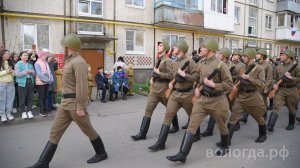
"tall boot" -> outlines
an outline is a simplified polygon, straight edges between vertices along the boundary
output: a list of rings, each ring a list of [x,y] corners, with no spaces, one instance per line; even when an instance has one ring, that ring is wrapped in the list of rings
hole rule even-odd
[[[167,159],[174,162],[180,161],[181,162],[185,162],[186,160],[186,158],[190,151],[194,140],[194,136],[193,134],[189,132],[185,132],[184,138],[183,138],[179,152],[176,155],[172,156],[167,156]]]
[[[49,164],[52,159],[57,148],[57,144],[54,144],[48,141],[39,159],[37,163],[30,167],[27,168],[49,168]]]
[[[266,125],[265,124],[263,125],[259,125],[259,137],[254,141],[257,143],[262,143],[267,139],[266,132]]]
[[[195,136],[194,137],[194,142],[196,142],[200,140],[201,138],[200,134],[201,136],[200,131],[200,127],[199,127],[196,132]]]
[[[144,115],[140,129],[140,131],[137,135],[133,136],[131,136],[132,139],[137,141],[138,140],[146,139],[146,135],[148,131],[150,124],[151,118],[149,118],[145,116]]]
[[[215,121],[211,115],[210,117],[207,128],[205,131],[200,134],[202,137],[212,136],[213,134],[213,130],[215,125]]]
[[[272,112],[269,119],[268,124],[266,129],[271,132],[275,131],[274,130],[274,127],[278,118],[278,114],[274,112]]]
[[[273,102],[274,99],[272,98],[268,101],[270,101],[269,107],[267,107],[267,110],[272,110],[273,108],[273,104],[274,100]]]
[[[221,135],[221,144],[220,148],[216,153],[217,156],[222,156],[226,154],[227,152],[228,154],[229,144],[229,139],[228,134],[224,135]]]
[[[286,130],[293,130],[294,129],[295,119],[295,114],[289,114],[289,123],[287,127],[286,126]]]
[[[189,124],[190,118],[189,118],[187,123],[185,124],[187,125],[182,126],[182,129],[187,129]]]
[[[267,110],[263,116],[266,122],[267,118]]]
[[[239,131],[240,127],[240,123],[238,122],[237,122],[234,128],[234,131]]]
[[[300,117],[296,117],[296,119],[299,123],[300,121]]]
[[[87,163],[96,163],[101,161],[107,159],[107,157],[108,157],[106,152],[105,149],[104,145],[100,137],[96,138],[95,140],[91,140],[92,145],[96,153],[93,157],[88,160],[87,159]]]
[[[240,121],[245,123],[246,124],[248,120],[249,113],[245,113],[241,119],[240,120]]]
[[[118,98],[118,93],[114,93],[114,100],[117,100]]]
[[[176,114],[173,119],[172,122],[173,127],[172,125],[172,127],[169,131],[170,134],[178,132],[179,130],[178,118],[177,114]]]
[[[229,123],[228,124],[227,126],[229,131],[228,138],[228,145],[231,145],[231,140],[234,132],[234,128],[235,126]],[[222,147],[222,142],[219,142],[215,144],[219,147]]]
[[[151,146],[147,148],[153,151],[164,150],[165,148],[165,143],[167,139],[169,130],[170,128],[170,126],[168,126],[164,124],[163,123],[159,136],[158,141],[152,146]]]

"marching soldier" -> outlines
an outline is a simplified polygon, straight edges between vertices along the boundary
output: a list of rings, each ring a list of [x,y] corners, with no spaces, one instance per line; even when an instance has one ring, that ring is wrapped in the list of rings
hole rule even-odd
[[[165,143],[167,139],[171,123],[172,120],[182,106],[188,115],[190,116],[192,109],[193,86],[194,82],[198,80],[199,76],[198,72],[195,69],[196,63],[189,58],[186,54],[188,50],[188,46],[186,41],[179,41],[174,48],[173,54],[177,56],[177,60],[175,63],[174,73],[173,75],[175,78],[175,87],[172,81],[169,85],[169,89],[175,90],[171,94],[168,102],[164,121],[159,135],[158,140],[153,146],[147,148],[153,151],[156,151],[165,149]],[[197,138],[193,139],[194,142],[200,140],[200,130],[198,130]],[[181,69],[185,64],[186,68],[182,70]],[[196,132],[197,128],[195,131]]]
[[[228,67],[223,62],[216,58],[215,54],[218,49],[218,45],[217,41],[209,39],[204,42],[201,48],[201,53],[200,55],[204,56],[203,61],[197,65],[196,71],[199,73],[200,71],[200,88],[204,89],[195,88],[195,95],[198,97],[202,95],[196,102],[193,107],[189,125],[187,131],[185,132],[179,152],[176,155],[167,157],[168,160],[176,162],[176,161],[185,162],[186,158],[190,151],[194,138],[196,131],[201,123],[207,115],[212,115],[218,125],[221,135],[222,146],[219,151],[217,151],[216,155],[225,155],[226,151],[228,148],[228,130],[225,124],[229,111],[229,104],[224,92],[231,90],[233,85],[231,76]],[[216,71],[219,72],[211,80],[207,79]]]
[[[172,80],[173,76],[172,67],[172,61],[166,55],[170,48],[168,42],[163,40],[158,46],[158,50],[159,58],[161,62],[158,68],[154,68],[154,74],[156,74],[153,78],[152,88],[148,96],[148,100],[145,112],[142,123],[140,128],[140,132],[136,135],[135,136],[131,136],[132,139],[137,141],[138,140],[146,139],[146,135],[148,131],[150,124],[151,118],[154,111],[159,102],[160,102],[165,106],[167,106],[168,101],[165,95],[166,90],[167,91],[170,80]],[[174,118],[173,126],[176,127],[174,131],[175,132],[179,130],[177,114]]]
[[[274,103],[273,112],[272,112],[268,122],[267,129],[268,131],[273,132],[278,116],[278,112],[280,112],[281,108],[286,104],[289,111],[289,123],[287,127],[286,126],[286,130],[293,130],[294,128],[295,119],[296,107],[298,104],[299,98],[299,94],[297,90],[297,82],[300,81],[300,71],[298,67],[297,67],[293,70],[291,72],[287,72],[294,66],[294,63],[291,58],[295,56],[294,52],[289,49],[286,49],[280,56],[280,60],[282,63],[277,66],[275,70],[274,77],[275,82],[276,82],[280,79],[284,80],[283,81],[280,85],[275,84],[273,88],[277,90],[276,94],[274,98]]]
[[[267,138],[266,133],[266,125],[263,116],[266,111],[266,107],[263,101],[263,99],[259,91],[259,90],[264,88],[265,84],[265,76],[264,69],[259,65],[255,65],[254,61],[256,54],[255,49],[248,48],[244,50],[243,57],[244,62],[248,71],[250,67],[254,68],[247,74],[242,74],[240,81],[240,86],[237,97],[233,103],[232,112],[228,125],[229,133],[229,145],[231,145],[231,141],[234,130],[234,126],[239,120],[245,111],[246,111],[256,120],[259,125],[259,137],[255,141],[256,143],[260,143],[264,142]],[[217,143],[217,146],[221,146],[221,143]]]
[[[66,55],[64,69],[62,79],[63,82],[62,87],[62,101],[60,105],[59,109],[55,117],[53,125],[50,133],[50,137],[48,142],[37,163],[29,168],[48,168],[54,154],[56,150],[58,144],[61,138],[65,131],[73,120],[77,124],[85,135],[88,136],[96,153],[92,158],[87,161],[89,163],[95,163],[107,159],[107,154],[105,148],[101,139],[91,124],[89,116],[87,112],[87,108],[89,100],[88,93],[88,70],[87,65],[84,59],[79,55],[79,51],[81,46],[80,40],[78,36],[74,34],[68,34],[62,39],[61,44],[65,47]]]
[[[239,78],[240,72],[246,68],[246,65],[245,64],[241,62],[242,51],[241,51],[237,49],[235,49],[232,54],[232,61],[234,65],[235,68],[234,69],[232,75],[233,83],[235,83]]]
[[[233,72],[235,68],[233,63],[229,60],[229,58],[231,54],[230,50],[227,48],[222,48],[222,50],[221,48],[217,54],[217,57],[227,65],[230,72],[231,73]],[[212,136],[213,134],[214,127],[215,123],[215,121],[211,115],[208,122],[208,124],[207,129],[199,135],[203,136],[202,137]]]
[[[265,81],[266,81],[264,89],[261,89],[261,93],[263,97],[264,101],[266,107],[268,107],[268,94],[272,88],[273,78],[273,68],[271,64],[267,62],[266,63],[267,56],[267,52],[265,49],[261,48],[262,49],[259,49],[256,55],[256,62],[264,69],[265,75]],[[249,113],[245,113],[241,120],[239,121],[246,123],[248,119]],[[267,116],[267,109],[264,115],[265,120],[266,120]]]

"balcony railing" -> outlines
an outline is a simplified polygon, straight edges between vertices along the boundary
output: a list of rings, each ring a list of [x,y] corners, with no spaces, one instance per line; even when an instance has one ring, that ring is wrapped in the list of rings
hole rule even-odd
[[[296,0],[277,0],[277,12],[284,11],[289,11],[297,13],[300,13],[300,1]]]
[[[154,7],[157,8],[164,5],[167,6],[173,7],[175,8],[179,8],[181,9],[194,11],[195,10],[199,10],[198,7],[198,0],[188,0],[190,1],[184,0],[155,0],[155,2]]]
[[[276,28],[276,40],[285,41],[291,41],[300,42],[300,31],[296,29],[295,28],[295,32],[292,31],[292,28],[286,27],[279,27],[281,28]]]

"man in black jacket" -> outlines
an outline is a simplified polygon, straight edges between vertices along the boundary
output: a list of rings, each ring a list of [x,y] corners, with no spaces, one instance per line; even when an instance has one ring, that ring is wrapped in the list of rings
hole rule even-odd
[[[97,88],[101,90],[102,90],[102,97],[101,101],[102,103],[106,103],[106,92],[108,88],[108,80],[105,73],[104,74],[104,70],[103,67],[98,67],[98,72],[95,78],[97,84]]]

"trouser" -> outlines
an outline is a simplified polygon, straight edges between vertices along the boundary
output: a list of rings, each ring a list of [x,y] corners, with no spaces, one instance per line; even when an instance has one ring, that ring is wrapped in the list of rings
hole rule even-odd
[[[19,108],[20,106],[19,100],[19,96],[17,95],[19,95],[18,90],[18,85],[19,84],[15,83],[15,96],[13,104],[13,108]]]
[[[227,135],[228,133],[228,129],[225,123],[228,117],[229,111],[229,104],[224,94],[223,96],[218,96],[215,103],[219,104],[219,108],[217,105],[215,108],[204,108],[201,103],[201,98],[196,101],[198,102],[195,103],[191,113],[189,125],[187,131],[195,135],[196,132],[202,122],[209,114],[216,122],[220,131],[221,135]],[[204,99],[210,99],[208,98],[203,98]]]
[[[274,103],[273,112],[277,113],[280,112],[282,107],[286,104],[287,107],[289,111],[289,114],[295,114],[296,112],[296,107],[298,104],[299,99],[299,95],[296,87],[292,88],[282,88],[281,86],[277,92],[274,98]]]
[[[56,99],[57,95],[57,91],[54,91],[52,96],[52,100],[53,104],[56,104],[57,103]]]
[[[150,92],[148,96],[146,109],[145,112],[144,116],[149,117],[147,118],[151,118],[152,115],[159,102],[160,102],[165,106],[167,106],[167,102],[168,102],[167,98],[163,95],[164,96],[159,96],[159,95],[152,92]]]
[[[48,108],[50,111],[53,107],[53,96],[54,92],[52,91],[48,91],[48,100],[47,98],[48,102]]]
[[[187,92],[181,92],[173,91],[168,101],[167,106],[164,122],[165,125],[170,126],[173,120],[173,119],[181,107],[184,109],[189,117],[192,111],[193,105],[192,103],[193,91]]]
[[[49,108],[48,107],[48,87],[49,85],[47,84],[45,85],[38,85],[36,86],[38,91],[38,98],[39,102],[38,100],[39,109],[40,113],[45,113],[50,112]]]
[[[129,79],[128,83],[129,89],[129,94],[132,94],[133,93],[133,89],[134,79],[132,78],[133,79]]]
[[[88,88],[88,94],[89,100],[92,100],[92,96],[91,98],[92,94],[92,88],[94,87],[90,86]]]
[[[7,114],[11,114],[11,113],[13,110],[13,103],[15,95],[15,87],[14,82],[6,83],[0,82],[0,116]]]
[[[245,112],[245,111],[251,115],[256,121],[259,125],[265,125],[265,120],[263,117],[266,111],[266,107],[264,103],[252,105],[250,106],[246,103],[248,102],[241,102],[239,98],[237,98],[237,99],[234,103],[232,109],[232,111],[230,119],[230,124],[235,125],[243,115]]]
[[[98,89],[102,90],[102,100],[105,100],[106,99],[106,95],[108,87],[106,87],[102,85],[103,86],[98,86]]]
[[[27,79],[27,81],[25,87],[18,86],[17,91],[18,89],[19,100],[20,108],[20,112],[24,112],[32,111],[33,101],[33,90],[34,86],[31,80],[32,79]],[[25,110],[25,106],[27,105],[27,111]]]
[[[76,123],[84,134],[89,137],[90,140],[95,140],[98,136],[97,132],[96,132],[91,124],[90,119],[88,113],[86,113],[86,115],[82,117],[77,116],[76,111],[74,110],[65,110],[61,108],[59,108],[57,113],[55,116],[55,118],[51,129],[49,141],[54,144],[58,144],[61,138],[65,131],[71,123],[73,121]]]

